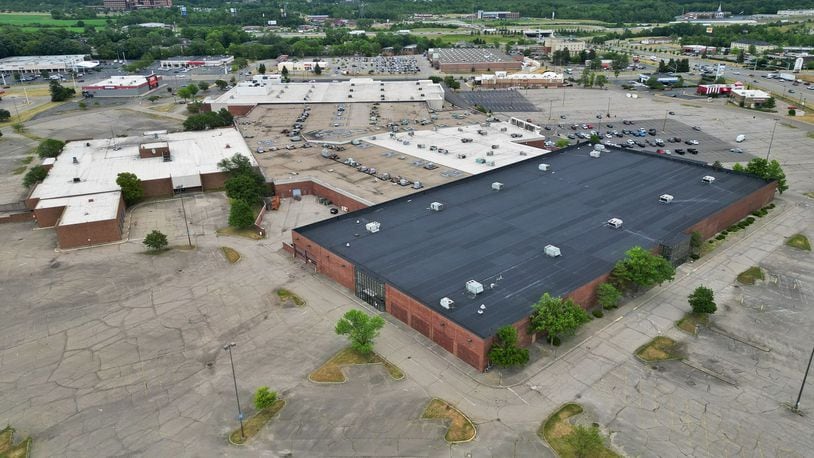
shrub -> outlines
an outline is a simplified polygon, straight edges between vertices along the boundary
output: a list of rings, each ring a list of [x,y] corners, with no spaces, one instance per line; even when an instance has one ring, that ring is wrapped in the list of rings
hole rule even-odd
[[[726,236],[727,235],[723,234],[724,233],[718,235],[714,238],[717,240],[724,240]]]
[[[603,308],[608,309],[616,308],[621,297],[621,293],[610,283],[602,283],[597,290],[597,301]]]
[[[153,230],[143,239],[143,244],[149,248],[156,251],[164,249],[168,246],[168,240],[166,235],[157,230]]]
[[[747,224],[751,224],[754,223],[755,219],[754,217],[747,217],[745,221],[747,221]]]
[[[233,227],[240,229],[246,229],[250,227],[254,224],[254,215],[250,204],[244,201],[235,199],[231,201],[231,206],[228,220],[228,224]]]
[[[714,295],[712,289],[702,286],[698,286],[688,297],[688,301],[692,308],[693,313],[701,313],[712,314],[718,309],[714,301]]]
[[[54,158],[58,156],[62,151],[65,145],[65,143],[61,141],[53,139],[45,139],[38,145],[36,149],[37,155],[41,158]]]
[[[276,402],[277,398],[277,391],[272,391],[266,386],[262,386],[257,389],[253,398],[253,403],[257,411],[259,411],[271,406]]]
[[[556,336],[554,336],[554,337],[550,339],[551,344],[556,347],[560,346],[561,345],[561,341],[560,337]]]
[[[601,309],[597,309],[592,312],[592,315],[596,318],[602,318],[604,315],[603,311]]]
[[[141,186],[141,181],[135,174],[127,172],[123,172],[118,174],[116,182],[121,188],[122,196],[127,205],[131,205],[139,201],[143,196],[144,192]]]
[[[526,364],[529,359],[529,354],[527,349],[518,347],[517,342],[517,330],[509,324],[498,329],[494,342],[490,349],[488,354],[490,361],[499,366],[508,367]]]
[[[48,173],[47,169],[40,165],[38,165],[31,168],[26,174],[23,178],[23,184],[25,187],[29,187],[40,181],[44,180]]]

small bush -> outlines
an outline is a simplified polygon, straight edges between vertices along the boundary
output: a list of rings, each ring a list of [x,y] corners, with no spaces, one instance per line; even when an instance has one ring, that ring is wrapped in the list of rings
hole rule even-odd
[[[753,217],[747,217],[745,221],[748,223],[746,224],[751,224],[755,222],[755,218]]]
[[[762,217],[761,212],[762,211],[759,210],[751,212],[751,216],[752,215],[755,217]]]
[[[596,318],[602,318],[604,315],[603,311],[599,309],[592,311],[592,315]]]
[[[561,340],[559,337],[555,336],[552,340],[551,338],[551,344],[556,347],[560,346],[561,344]]]
[[[715,237],[716,240],[724,240],[726,236],[727,235],[721,234],[720,234]]]
[[[729,232],[726,230],[723,231],[719,234],[725,236],[728,235]]]
[[[258,388],[254,396],[253,401],[255,408],[259,411],[271,406],[276,402],[277,398],[277,391],[271,391],[267,386],[263,386]]]
[[[700,255],[696,254],[691,254],[690,257],[692,260],[696,260],[700,259]],[[710,242],[711,244],[711,241]]]

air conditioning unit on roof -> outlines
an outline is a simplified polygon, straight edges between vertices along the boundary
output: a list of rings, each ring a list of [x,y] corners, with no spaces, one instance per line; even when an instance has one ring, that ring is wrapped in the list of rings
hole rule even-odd
[[[544,248],[544,252],[547,256],[552,257],[557,257],[561,256],[561,252],[559,248],[553,245],[548,244]]]
[[[470,293],[474,294],[478,294],[483,293],[484,289],[482,284],[474,280],[470,280],[466,282],[466,290]]]
[[[454,301],[451,299],[447,297],[443,297],[440,301],[440,305],[445,309],[449,309],[454,305]]]
[[[444,208],[444,204],[440,202],[432,202],[430,205],[430,209],[434,211],[442,211]]]
[[[366,230],[371,233],[375,233],[379,231],[380,229],[380,223],[375,221],[368,223],[365,226]]]
[[[715,181],[715,177],[707,175],[707,176],[702,177],[702,180],[701,180],[703,183],[710,184],[714,182]]]
[[[624,221],[618,218],[612,218],[607,221],[607,225],[614,228],[620,228]]]
[[[672,195],[668,194],[662,194],[659,198],[659,202],[666,203],[670,203],[674,198]]]

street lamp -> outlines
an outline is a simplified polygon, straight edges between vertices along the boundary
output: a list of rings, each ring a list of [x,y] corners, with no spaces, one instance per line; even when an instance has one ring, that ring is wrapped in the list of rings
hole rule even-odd
[[[771,149],[775,132],[775,130],[777,125],[777,121],[776,119],[772,130],[772,131],[766,157],[766,161],[768,162]]]
[[[806,370],[804,376],[798,396],[793,410],[798,413],[801,398],[805,384],[812,362],[814,359],[814,347],[812,353],[809,359],[808,365]]]
[[[245,438],[243,422],[243,416],[240,404],[235,372],[234,364],[232,354],[232,348],[236,346],[236,343],[232,342],[223,346],[223,350],[228,352],[229,354],[232,372],[234,385],[237,404],[238,412],[238,418],[240,423],[241,433],[241,438]]]

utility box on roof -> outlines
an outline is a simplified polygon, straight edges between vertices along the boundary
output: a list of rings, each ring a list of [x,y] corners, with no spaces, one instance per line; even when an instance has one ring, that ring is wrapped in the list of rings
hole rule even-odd
[[[545,171],[544,172],[549,170],[550,166],[549,164],[542,163],[538,165],[538,169],[541,171]]]
[[[430,205],[430,209],[434,211],[442,211],[444,208],[444,204],[440,202],[432,202]]]
[[[466,282],[466,290],[470,293],[474,294],[478,294],[483,293],[484,289],[482,284],[474,280],[470,280]]]
[[[667,194],[663,194],[659,197],[659,201],[663,203],[670,203],[675,198],[671,195]]]
[[[375,233],[379,231],[380,229],[380,223],[375,221],[368,223],[365,226],[367,231],[371,233]]]
[[[624,221],[618,218],[612,218],[607,221],[607,225],[614,228],[620,228]]]
[[[559,248],[553,245],[546,245],[544,248],[544,252],[547,256],[552,257],[557,257],[561,256],[561,252]]]
[[[702,180],[701,180],[703,183],[710,184],[714,182],[715,181],[715,177],[707,175],[707,176],[702,177]]]
[[[593,158],[600,158],[601,154],[602,153],[598,150],[592,150],[589,154],[590,157]]]
[[[491,186],[492,189],[496,191],[499,191],[503,189],[504,185],[503,183],[499,182],[493,182]]]
[[[440,301],[440,305],[445,309],[449,309],[453,306],[454,302],[453,300],[447,297],[443,297]]]

